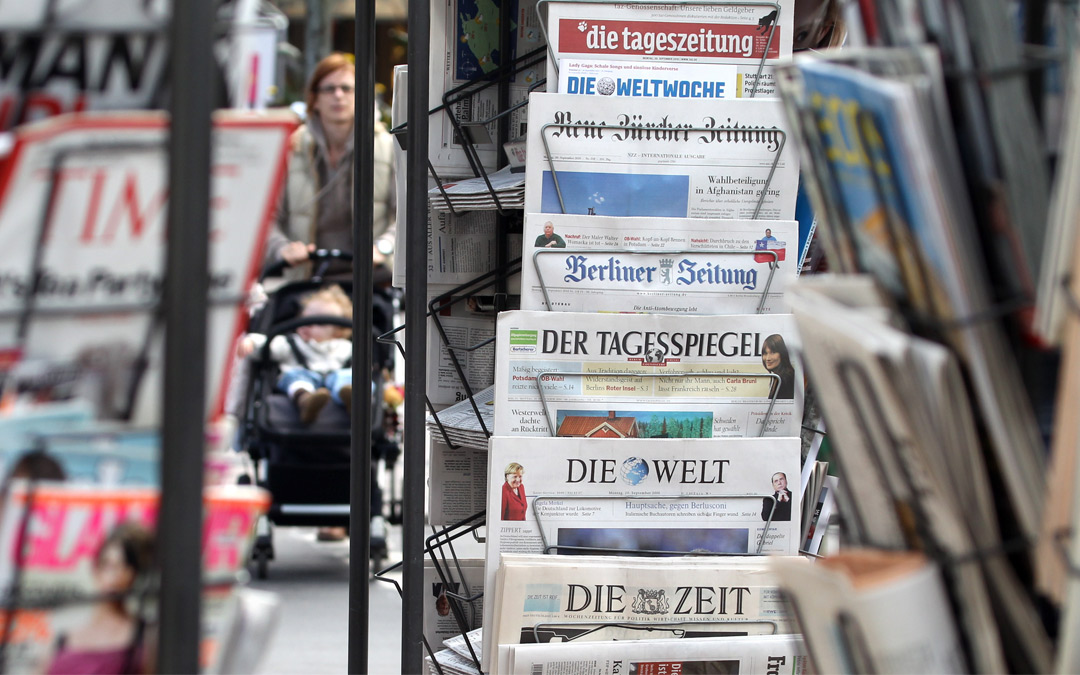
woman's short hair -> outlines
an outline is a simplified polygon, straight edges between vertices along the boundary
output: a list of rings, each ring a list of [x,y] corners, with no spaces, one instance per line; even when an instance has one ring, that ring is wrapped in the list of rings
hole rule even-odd
[[[355,74],[355,60],[353,55],[340,52],[334,52],[323,59],[316,65],[305,88],[305,101],[307,109],[309,115],[314,113],[316,101],[318,96],[318,89],[324,79],[331,74],[339,70],[346,69]]]
[[[522,465],[516,462],[510,462],[506,467],[504,471],[504,476],[519,473],[523,473],[524,469]]]

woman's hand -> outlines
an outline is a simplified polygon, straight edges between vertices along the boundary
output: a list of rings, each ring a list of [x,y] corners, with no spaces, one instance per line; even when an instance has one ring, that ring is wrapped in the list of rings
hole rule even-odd
[[[315,250],[315,244],[308,244],[298,241],[293,241],[284,246],[280,251],[281,259],[285,261],[289,266],[295,266],[309,259],[309,254]]]
[[[238,358],[245,358],[255,351],[255,342],[250,336],[244,335],[237,343],[236,353]]]

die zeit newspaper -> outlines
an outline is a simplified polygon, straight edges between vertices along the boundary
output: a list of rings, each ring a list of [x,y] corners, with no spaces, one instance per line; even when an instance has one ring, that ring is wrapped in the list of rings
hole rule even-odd
[[[557,313],[518,311],[503,313],[497,326],[495,435],[588,437],[699,438],[759,436],[767,417],[766,436],[799,436],[803,406],[803,370],[794,355],[797,338],[791,315],[678,316],[674,315]]]
[[[694,64],[730,64],[737,67],[735,93],[736,97],[776,97],[777,93],[770,64],[792,55],[794,0],[777,0],[778,8],[767,4],[723,5],[553,2],[547,5],[546,27],[551,52],[547,73],[548,91],[554,91],[557,83],[561,88],[560,71],[567,57],[583,60],[667,61]],[[637,83],[635,77],[612,78],[610,83],[596,82],[595,86],[639,91],[636,96],[656,96],[655,90],[663,86],[687,97],[696,97],[691,86],[680,87],[684,82],[676,75],[656,84],[653,77]],[[585,80],[573,84],[585,89],[590,84]]]
[[[753,553],[795,555],[799,552],[800,491],[786,488],[787,476],[794,480],[800,469],[800,444],[798,438],[706,439],[556,438],[495,437],[491,439],[487,485],[486,587],[493,588],[502,553],[612,554],[627,556],[635,551],[690,552],[729,555]],[[489,605],[486,626],[495,610]]]
[[[754,314],[760,305],[764,314],[785,312],[784,292],[796,279],[798,227],[795,221],[747,221],[695,219],[623,218],[553,214],[525,214],[521,309],[548,309],[558,311],[717,314]]]
[[[802,639],[794,635],[757,635],[759,636],[658,640],[637,640],[606,643],[562,643],[509,645],[505,647],[509,654],[509,674],[514,675],[670,675],[706,673],[739,673],[745,675],[801,675],[808,672],[808,661]]]
[[[781,220],[793,220],[797,193],[799,164],[794,139],[788,142],[788,124],[780,100],[695,100],[655,99],[645,106],[620,98],[535,93],[530,97],[525,204],[526,213],[559,213],[589,215]]]
[[[493,598],[498,598],[494,619],[483,640],[487,669],[500,674],[508,671],[507,652],[499,653],[497,646],[522,643],[579,642],[623,640],[789,634],[796,629],[786,610],[767,558],[761,556],[735,557],[634,558],[593,556],[532,556],[504,555]]]

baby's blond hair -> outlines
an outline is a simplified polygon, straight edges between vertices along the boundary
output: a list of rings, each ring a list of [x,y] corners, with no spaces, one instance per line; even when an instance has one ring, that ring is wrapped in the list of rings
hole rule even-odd
[[[304,296],[301,300],[302,309],[307,307],[310,303],[318,301],[337,306],[341,312],[340,316],[351,319],[353,312],[353,306],[350,298],[339,285],[334,284]],[[352,331],[348,328],[335,326],[337,337],[344,338],[350,338]]]

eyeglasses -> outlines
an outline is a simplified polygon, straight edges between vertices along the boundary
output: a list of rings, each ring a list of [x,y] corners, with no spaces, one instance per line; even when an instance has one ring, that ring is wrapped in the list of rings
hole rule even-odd
[[[317,92],[321,94],[331,94],[340,89],[342,93],[347,95],[353,93],[355,88],[354,85],[346,84],[325,84],[327,85],[322,85],[317,88]]]

